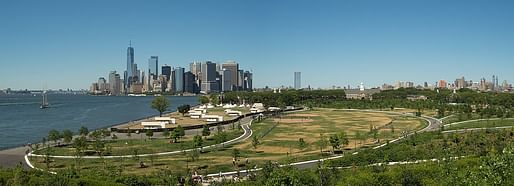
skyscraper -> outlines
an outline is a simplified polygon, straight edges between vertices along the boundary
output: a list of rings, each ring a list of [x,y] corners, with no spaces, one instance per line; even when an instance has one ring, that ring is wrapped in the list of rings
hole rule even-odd
[[[131,45],[131,41],[129,44],[129,46],[127,49],[127,67],[125,81],[125,89],[127,93],[130,88],[131,82],[132,82],[132,78],[135,73],[135,69],[133,69],[134,65],[134,49]]]
[[[215,92],[219,91],[218,85],[216,79],[217,78],[216,63],[213,63],[209,61],[208,61],[202,64],[202,65],[201,90],[202,92],[207,93],[211,92]]]
[[[244,70],[238,70],[238,78],[237,89],[235,90],[243,90],[244,82]]]
[[[294,72],[294,89],[301,89],[301,72]]]
[[[232,77],[231,71],[226,69],[223,69],[219,72],[221,76],[221,82],[222,86],[221,91],[227,92],[225,91],[231,91],[232,89],[232,85],[231,81]]]
[[[253,74],[251,72],[247,71],[245,71],[244,76],[244,82],[243,89],[246,91],[252,91],[253,87],[252,82]]]
[[[171,66],[169,66],[165,64],[165,65],[162,66],[162,71],[161,69],[162,75],[166,76],[167,79],[165,80],[170,81],[171,79],[170,80],[171,72]]]
[[[184,92],[193,93],[197,93],[198,91],[197,92],[198,87],[195,80],[195,75],[191,72],[185,72],[184,75]]]
[[[174,76],[175,92],[179,93],[184,92],[184,68],[180,67],[175,67],[174,70]]]
[[[233,91],[237,90],[238,82],[238,78],[239,64],[234,61],[227,61],[227,62],[222,64],[222,69],[230,71],[230,77],[231,75],[230,82],[230,90]],[[226,86],[224,85],[223,85],[224,87]],[[229,91],[228,89],[227,91]]]
[[[148,61],[148,77],[152,77],[153,74],[153,79],[156,80],[158,75],[158,56],[151,56],[149,60]]]

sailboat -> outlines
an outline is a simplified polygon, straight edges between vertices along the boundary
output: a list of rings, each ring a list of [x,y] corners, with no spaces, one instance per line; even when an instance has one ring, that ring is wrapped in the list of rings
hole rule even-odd
[[[45,91],[43,91],[42,96],[42,102],[40,106],[41,109],[49,108],[49,105],[47,96],[47,92]]]

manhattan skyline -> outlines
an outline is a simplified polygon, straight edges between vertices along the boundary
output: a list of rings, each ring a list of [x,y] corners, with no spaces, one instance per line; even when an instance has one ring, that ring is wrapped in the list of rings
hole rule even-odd
[[[131,40],[135,51],[134,62],[142,69],[147,69],[149,56],[159,56],[159,66],[166,65],[186,67],[193,61],[204,61],[223,62],[234,59],[242,68],[252,70],[256,75],[253,87],[265,87],[293,86],[293,72],[302,72],[302,87],[327,88],[333,86],[356,86],[362,82],[368,87],[377,87],[385,83],[393,83],[397,81],[412,81],[419,85],[425,82],[433,83],[441,79],[452,81],[462,76],[469,80],[478,81],[483,77],[489,80],[492,75],[498,75],[500,80],[514,81],[514,74],[510,73],[514,64],[514,28],[512,24],[514,3],[509,1],[486,2],[482,1],[386,1],[324,1],[320,3],[312,1],[207,1],[179,2],[155,1],[151,3],[117,1],[103,2],[99,1],[77,2],[55,1],[51,3],[34,1],[27,2],[3,1],[0,5],[1,42],[0,47],[1,78],[0,89],[40,89],[44,86],[51,89],[66,88],[87,89],[91,81],[99,77],[107,77],[109,72],[114,70],[121,72],[127,67],[126,48]]]

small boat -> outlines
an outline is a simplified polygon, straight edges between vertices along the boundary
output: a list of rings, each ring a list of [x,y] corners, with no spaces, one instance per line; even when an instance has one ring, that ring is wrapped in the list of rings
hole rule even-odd
[[[41,109],[49,108],[49,105],[47,96],[47,92],[45,91],[43,91],[42,96],[42,102],[40,106]]]

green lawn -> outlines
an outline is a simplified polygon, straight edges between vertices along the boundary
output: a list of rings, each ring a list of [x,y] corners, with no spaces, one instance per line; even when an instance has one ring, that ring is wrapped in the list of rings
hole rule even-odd
[[[179,143],[172,143],[173,140],[169,139],[147,139],[145,135],[142,140],[138,135],[133,135],[132,139],[108,140],[105,141],[106,145],[112,149],[110,154],[106,155],[132,155],[136,150],[138,154],[148,154],[153,153],[175,151],[185,149],[189,149],[193,147],[192,136],[187,136],[180,140]],[[50,155],[66,155],[71,156],[76,155],[75,150],[72,146],[67,146],[63,147],[50,147]],[[245,132],[242,130],[225,130],[227,133],[227,139],[233,139],[238,137]],[[215,140],[213,138],[215,132],[211,132],[211,136],[206,139],[204,137],[204,142],[202,146],[207,146],[215,144]],[[97,155],[92,151],[94,142],[89,142],[88,155]],[[45,150],[39,150],[34,153],[37,154],[45,154]]]

